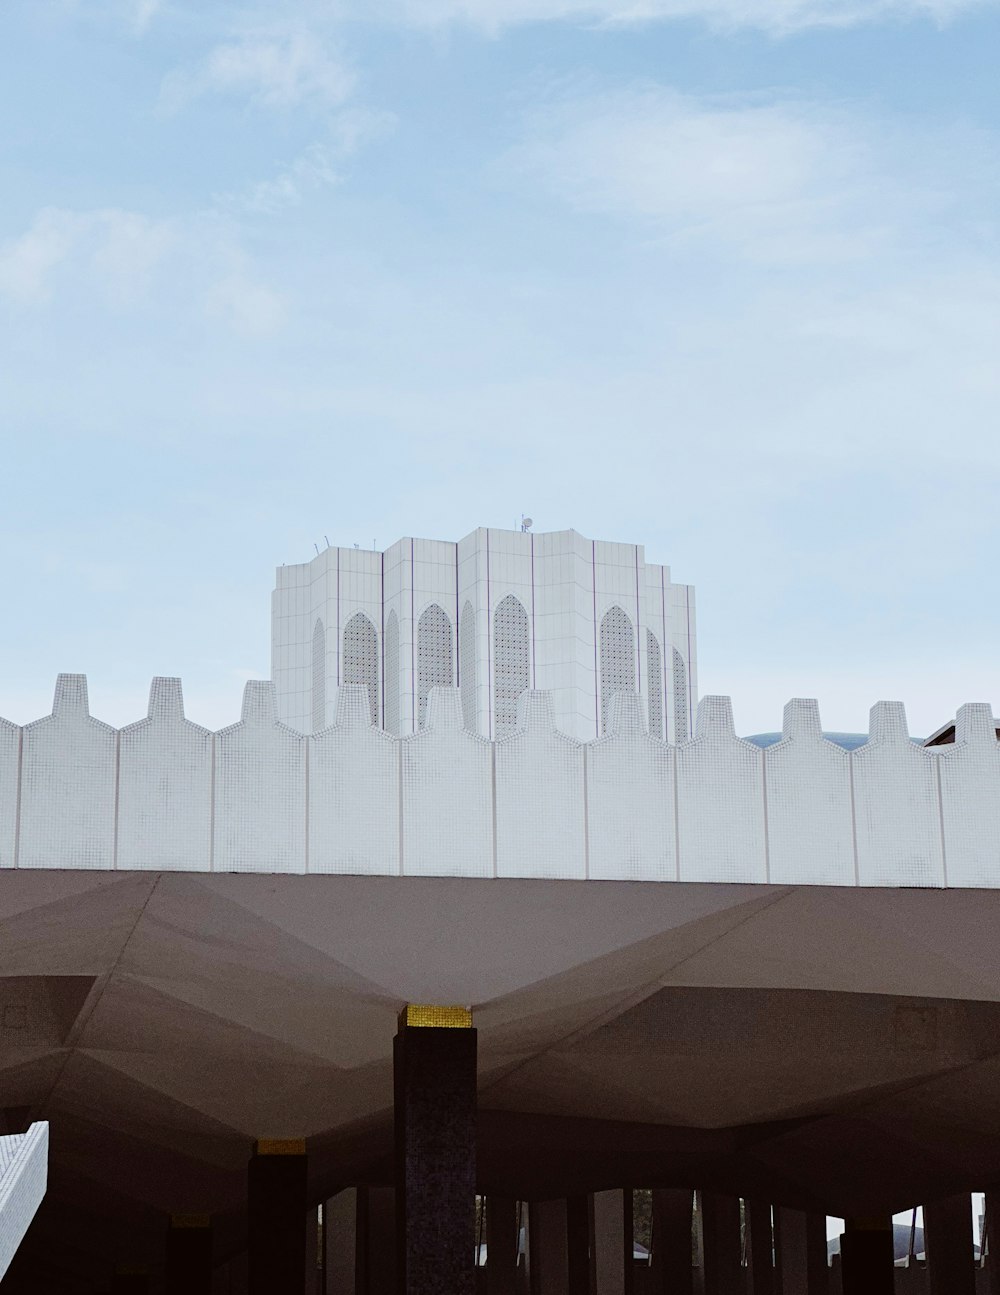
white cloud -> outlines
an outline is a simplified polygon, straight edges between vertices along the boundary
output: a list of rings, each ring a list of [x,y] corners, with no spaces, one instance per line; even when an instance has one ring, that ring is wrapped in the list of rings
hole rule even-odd
[[[236,332],[249,338],[262,338],[274,334],[284,326],[287,316],[286,300],[281,294],[252,278],[243,267],[237,267],[210,287],[205,298],[205,308],[208,316],[223,322]]]
[[[134,0],[132,8],[132,22],[133,28],[138,35],[144,33],[162,6],[162,0]]]
[[[177,69],[166,77],[161,88],[161,107],[167,111],[175,111],[194,99],[211,94],[241,96],[262,107],[273,109],[289,109],[306,103],[326,108],[338,106],[353,93],[355,74],[318,33],[302,28],[289,31],[266,30],[248,33],[232,41],[217,45],[197,67]]]
[[[716,28],[758,28],[778,36],[813,27],[845,27],[889,20],[928,19],[942,24],[969,10],[994,5],[997,0],[383,0],[374,12],[416,25],[463,23],[493,31],[528,22],[572,20],[611,24],[637,24],[674,19],[701,19]]]
[[[26,232],[0,245],[0,294],[22,304],[40,304],[48,300],[54,291],[58,272],[82,272],[98,284],[105,293],[119,300],[129,300],[146,289],[153,271],[164,256],[173,238],[170,224],[135,212],[113,209],[83,211],[49,208],[40,211]]]
[[[769,264],[817,262],[839,263],[898,253],[908,241],[928,239],[942,222],[968,220],[978,206],[987,213],[995,196],[984,181],[978,198],[969,187],[991,170],[976,163],[989,157],[990,142],[963,130],[924,133],[918,142],[895,125],[861,118],[835,106],[797,101],[776,102],[703,100],[654,86],[608,93],[572,95],[527,115],[523,141],[509,152],[498,170],[505,179],[527,179],[580,212],[598,213],[634,222],[646,237],[661,239],[680,249],[707,249]]]

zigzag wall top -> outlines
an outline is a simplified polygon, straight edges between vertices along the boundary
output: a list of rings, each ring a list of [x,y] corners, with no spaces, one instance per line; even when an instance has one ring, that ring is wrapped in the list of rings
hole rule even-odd
[[[248,683],[240,722],[214,734],[184,718],[180,680],[154,679],[147,718],[118,731],[89,715],[85,676],[62,675],[57,684],[53,714],[22,728],[0,719],[0,867],[574,878],[918,887],[1000,887],[1000,750],[989,705],[969,704],[959,710],[955,745],[926,749],[909,741],[902,704],[882,701],[873,708],[869,742],[851,753],[823,738],[815,701],[788,702],[782,741],[764,750],[735,735],[729,698],[705,697],[699,705],[695,737],[675,748],[648,736],[638,695],[617,693],[608,735],[582,744],[556,731],[548,693],[524,693],[517,733],[495,743],[465,731],[457,689],[434,689],[427,729],[398,739],[372,726],[366,691],[358,686],[341,688],[333,726],[307,737],[276,721],[273,685]]]

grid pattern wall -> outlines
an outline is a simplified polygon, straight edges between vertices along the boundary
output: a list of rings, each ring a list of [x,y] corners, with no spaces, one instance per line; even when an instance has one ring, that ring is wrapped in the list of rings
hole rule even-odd
[[[358,612],[348,620],[343,633],[343,682],[348,685],[355,684],[362,685],[367,689],[372,724],[378,723],[378,686],[379,682],[378,639],[374,625],[364,613]]]
[[[452,626],[449,617],[438,604],[431,604],[421,615],[418,622],[417,637],[418,699],[418,728],[425,728],[429,693],[433,687],[450,687],[454,680]]]
[[[460,624],[459,649],[461,702],[464,726],[470,732],[476,732],[478,728],[477,719],[477,684],[478,680],[476,634],[476,617],[471,603],[467,601],[463,606]]]
[[[688,740],[690,735],[689,718],[689,704],[688,673],[683,657],[675,646],[672,650],[673,668],[674,733],[674,742],[679,744]]]
[[[317,619],[314,627],[312,641],[312,732],[318,732],[326,726],[326,634],[321,620]]]
[[[635,691],[636,685],[636,669],[634,633],[631,621],[621,607],[614,605],[602,617],[600,628],[600,683],[601,733],[607,733],[610,701],[614,693]]]
[[[4,1276],[44,1196],[47,1184],[48,1154],[48,1123],[33,1123],[25,1134],[0,1136],[0,1282]]]
[[[514,595],[507,595],[498,603],[494,616],[494,731],[497,739],[516,733],[519,699],[530,686],[530,650],[528,617],[524,607]]]
[[[658,639],[651,630],[647,630],[647,680],[649,731],[652,736],[659,738],[664,737],[663,718],[663,678],[661,649]]]
[[[384,728],[390,733],[399,735],[400,730],[400,660],[399,623],[395,610],[390,610],[385,624],[384,639]]]
[[[22,728],[0,723],[0,779],[15,840],[2,857],[4,867],[279,872],[417,873],[522,876],[917,887],[966,886],[1000,888],[1000,751],[989,706],[977,704],[960,708],[955,745],[926,749],[910,741],[901,704],[881,702],[873,709],[868,743],[849,753],[823,739],[816,703],[799,699],[786,706],[782,741],[764,751],[735,735],[728,698],[704,698],[692,740],[674,747],[646,733],[642,700],[634,691],[613,696],[606,736],[581,744],[556,731],[551,694],[525,690],[514,734],[492,744],[463,730],[458,689],[432,688],[424,731],[396,738],[372,724],[369,691],[362,683],[338,690],[332,726],[308,738],[277,722],[272,684],[248,683],[241,722],[213,734],[185,719],[179,680],[154,680],[147,719],[117,731],[90,716],[82,676],[60,677],[52,715]]]

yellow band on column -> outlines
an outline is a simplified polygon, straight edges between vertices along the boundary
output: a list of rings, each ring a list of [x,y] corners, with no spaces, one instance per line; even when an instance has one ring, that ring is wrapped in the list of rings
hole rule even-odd
[[[400,1024],[412,1028],[472,1028],[473,1024],[472,1012],[468,1007],[451,1005],[408,1004],[401,1015]]]
[[[306,1155],[305,1139],[277,1139],[266,1138],[255,1141],[255,1154],[259,1156],[277,1156]]]

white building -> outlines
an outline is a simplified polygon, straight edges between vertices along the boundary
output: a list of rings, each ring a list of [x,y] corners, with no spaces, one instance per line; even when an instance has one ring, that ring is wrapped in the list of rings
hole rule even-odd
[[[647,563],[642,545],[588,540],[573,530],[540,534],[481,528],[457,542],[404,538],[384,551],[329,547],[308,563],[278,567],[272,610],[272,672],[281,720],[302,732],[318,732],[332,722],[336,690],[343,684],[363,684],[368,690],[373,722],[393,735],[407,735],[424,727],[431,687],[459,686],[465,727],[487,738],[507,736],[515,731],[518,697],[527,689],[551,692],[557,728],[578,740],[591,740],[606,731],[611,693],[636,690],[644,698],[651,735],[677,743],[690,737],[696,694],[694,589],[672,583],[668,567]]]

